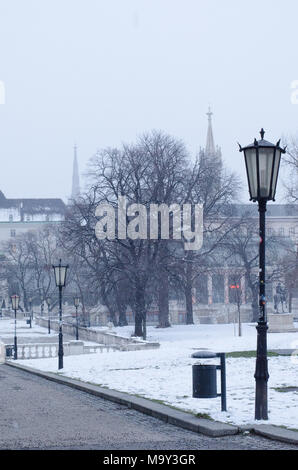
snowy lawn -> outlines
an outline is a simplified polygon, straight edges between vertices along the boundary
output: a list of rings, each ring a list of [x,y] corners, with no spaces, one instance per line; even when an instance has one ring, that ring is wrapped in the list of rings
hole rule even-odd
[[[160,401],[180,409],[197,414],[208,414],[212,419],[237,424],[249,424],[254,422],[255,379],[254,381],[255,357],[227,357],[227,412],[220,412],[220,397],[213,399],[192,399],[192,364],[196,361],[189,356],[197,349],[207,348],[217,352],[248,351],[256,351],[256,330],[253,324],[243,324],[243,337],[235,336],[233,324],[223,325],[206,325],[176,326],[166,329],[148,328],[148,340],[159,341],[161,345],[159,349],[133,352],[115,352],[77,356],[64,357],[64,368],[61,373],[66,376],[110,388]],[[293,429],[298,429],[298,382],[297,378],[298,356],[287,356],[269,357],[269,419],[266,423],[286,426]],[[268,337],[268,349],[298,349],[298,333],[270,333]],[[18,361],[19,363],[46,371],[57,372],[57,358],[52,359],[39,359]],[[129,336],[133,331],[133,326],[122,328],[113,328],[119,334]],[[297,390],[289,391],[285,387],[297,387]],[[214,363],[217,359],[204,362]],[[218,375],[218,392],[220,378]]]
[[[36,325],[33,318],[32,324],[32,328],[26,323],[26,319],[17,319],[17,336],[24,338],[35,338],[41,336],[49,336],[47,329]],[[10,338],[14,336],[14,318],[2,318],[0,321],[0,339]],[[50,336],[55,336],[58,334],[54,331]]]
[[[17,319],[17,336],[19,344],[32,343],[37,343],[50,342],[54,343],[58,342],[58,332],[52,329],[50,334],[48,333],[48,329],[40,326],[36,324],[34,320],[32,322],[32,328],[26,323],[26,319]],[[14,330],[14,319],[8,318],[0,318],[0,340],[7,344],[9,343],[13,344]],[[98,343],[88,341],[84,341],[84,345],[94,346]],[[74,340],[74,337],[64,336],[65,341]]]

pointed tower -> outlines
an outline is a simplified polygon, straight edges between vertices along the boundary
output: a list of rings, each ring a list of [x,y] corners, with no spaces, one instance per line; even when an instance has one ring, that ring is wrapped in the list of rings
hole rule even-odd
[[[79,197],[80,193],[79,174],[78,166],[77,153],[77,147],[75,143],[74,148],[74,152],[73,169],[72,182],[72,186],[71,199],[75,199]]]
[[[208,127],[206,144],[205,153],[207,155],[215,155],[216,152],[215,147],[213,134],[212,125],[212,118],[211,118],[213,114],[211,111],[210,105],[207,113],[206,113],[208,117]]]
[[[206,145],[205,149],[200,149],[200,155],[202,160],[203,158],[206,162],[211,160],[215,165],[219,165],[222,166],[222,158],[221,151],[220,147],[216,146],[215,145],[212,126],[212,116],[213,114],[211,110],[210,105],[207,113],[206,113],[208,117],[208,125],[207,134]]]

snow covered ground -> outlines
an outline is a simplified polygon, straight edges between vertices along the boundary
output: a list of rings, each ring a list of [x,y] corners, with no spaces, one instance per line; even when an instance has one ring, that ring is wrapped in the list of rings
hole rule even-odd
[[[28,339],[36,339],[39,337],[53,337],[57,336],[57,332],[52,332],[49,336],[47,329],[36,325],[34,319],[32,322],[32,328],[26,323],[26,319],[17,319],[17,336],[25,340]],[[0,339],[3,339],[5,343],[7,339],[11,339],[14,335],[14,318],[0,318]]]
[[[35,320],[32,321],[32,328],[26,323],[26,319],[17,319],[17,332],[18,344],[35,343],[41,343],[48,342],[53,343],[58,342],[58,332],[52,329],[50,334],[48,333],[48,329],[40,326],[35,323]],[[0,341],[2,341],[6,344],[13,344],[14,330],[14,319],[13,318],[0,318]],[[84,341],[84,345],[94,346],[98,343],[88,341]],[[74,338],[66,335],[64,335],[65,341],[74,340]]]
[[[255,358],[249,357],[227,358],[227,412],[220,412],[220,397],[213,399],[200,399],[192,398],[192,364],[196,361],[190,357],[195,350],[206,348],[217,352],[252,351],[256,350],[256,330],[253,324],[243,324],[243,337],[236,336],[233,323],[222,325],[180,325],[165,329],[158,329],[154,327],[148,327],[148,340],[159,341],[161,345],[159,349],[142,351],[124,352],[115,352],[77,356],[64,357],[64,368],[61,373],[66,376],[101,385],[109,388],[158,400],[190,412],[207,414],[216,420],[237,424],[248,424],[254,422],[255,379],[254,381]],[[298,391],[276,391],[277,388],[298,387],[298,356],[294,354],[290,356],[269,357],[269,419],[266,423],[286,426],[293,429],[298,429],[298,409],[297,405]],[[270,333],[268,337],[268,349],[298,349],[298,333]],[[22,364],[46,371],[57,372],[57,358],[52,359],[39,359],[18,361]],[[133,326],[122,328],[113,328],[120,335],[130,336],[133,331]],[[218,376],[218,392],[220,378]]]

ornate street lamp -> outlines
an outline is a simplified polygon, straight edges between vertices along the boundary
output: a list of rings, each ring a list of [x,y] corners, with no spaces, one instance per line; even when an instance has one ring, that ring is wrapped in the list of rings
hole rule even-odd
[[[261,140],[257,141],[243,148],[239,144],[240,152],[244,152],[250,197],[253,202],[258,202],[260,243],[259,248],[259,318],[257,327],[257,352],[255,376],[256,384],[255,409],[255,420],[268,420],[268,403],[267,384],[269,377],[268,371],[267,350],[267,332],[268,328],[267,323],[265,289],[265,214],[267,201],[275,201],[275,195],[281,157],[281,154],[286,152],[286,148],[280,148],[280,140],[275,144],[270,143],[264,139],[265,130],[261,129]]]
[[[75,296],[74,299],[74,305],[76,309],[76,340],[80,339],[79,338],[78,329],[78,307],[80,302],[80,298],[77,296]]]
[[[61,258],[59,261],[59,265],[53,265],[54,272],[56,285],[59,289],[59,337],[58,360],[58,369],[63,369],[63,345],[62,322],[62,288],[65,287],[67,270],[69,265],[61,265]]]
[[[52,298],[48,297],[47,296],[46,301],[48,309],[48,334],[52,333],[51,332],[50,323],[50,311],[51,299]]]
[[[19,296],[15,294],[11,296],[12,307],[14,311],[15,315],[15,319],[14,326],[15,326],[14,333],[14,359],[17,360],[17,334],[16,330],[17,320],[17,311],[19,307]]]

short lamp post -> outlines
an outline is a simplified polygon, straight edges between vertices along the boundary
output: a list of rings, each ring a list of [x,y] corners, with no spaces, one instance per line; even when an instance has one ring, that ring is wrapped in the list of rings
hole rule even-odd
[[[61,265],[61,258],[58,265],[53,265],[54,272],[56,285],[59,289],[59,336],[58,359],[58,369],[63,369],[63,345],[62,322],[62,288],[65,287],[67,270],[69,265]]]
[[[76,309],[76,340],[80,339],[79,338],[78,327],[78,308],[80,300],[78,296],[75,296],[74,299],[74,305]]]
[[[19,307],[19,296],[17,295],[12,295],[11,298],[12,303],[12,307],[14,311],[15,315],[14,330],[14,360],[17,360],[17,311]]]
[[[245,161],[250,197],[253,202],[258,202],[259,218],[259,233],[260,237],[259,252],[259,316],[257,328],[257,351],[255,375],[256,386],[255,405],[255,420],[268,420],[268,401],[267,384],[269,377],[268,371],[267,348],[267,332],[268,328],[267,323],[265,290],[265,217],[267,201],[275,201],[275,196],[280,163],[281,158],[281,154],[286,152],[286,148],[280,148],[280,139],[276,145],[264,140],[264,129],[260,129],[261,140],[257,141],[243,148],[239,144],[240,152],[244,152]]]
[[[52,333],[51,332],[50,316],[50,309],[51,301],[50,297],[47,297],[46,300],[47,305],[48,309],[48,334]]]

